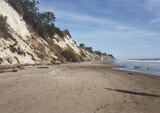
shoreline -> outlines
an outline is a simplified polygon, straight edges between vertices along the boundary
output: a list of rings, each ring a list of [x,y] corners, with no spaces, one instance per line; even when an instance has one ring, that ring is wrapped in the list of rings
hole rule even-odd
[[[127,67],[127,66],[112,64],[105,61],[88,61],[84,62],[69,62],[58,64],[60,63],[54,64],[22,64],[8,65],[4,65],[0,66],[0,73],[13,72],[13,69],[18,70],[16,71],[24,69],[26,67],[43,66],[41,65],[50,66],[62,65],[67,64],[74,64],[89,63],[96,63],[107,64],[112,65],[111,68],[112,70],[125,72],[132,73],[142,74],[152,76],[156,76],[160,77],[160,75],[153,74],[149,73],[134,71],[129,70],[125,69],[127,70],[123,69],[125,70],[116,69],[117,68],[123,68]],[[115,69],[113,69],[114,67]]]
[[[127,71],[140,73],[145,74],[149,74],[155,76],[160,76],[159,68],[157,67],[159,67],[159,63],[158,62],[154,62],[154,64],[152,60],[152,62],[147,61],[146,60],[144,64],[143,61],[126,60],[125,60],[118,60],[114,62],[113,65],[115,64],[122,65],[119,69],[119,67],[117,68],[118,67],[113,68],[114,70]]]
[[[14,112],[19,113],[33,113],[37,112],[42,113],[46,112],[49,113],[117,113],[121,112],[130,113],[160,113],[160,77],[158,76],[127,71],[114,70],[111,68],[119,66],[100,62],[84,62],[82,63],[72,63],[57,65],[39,65],[31,67],[25,68],[16,72],[0,73],[0,112],[5,113],[10,113]]]

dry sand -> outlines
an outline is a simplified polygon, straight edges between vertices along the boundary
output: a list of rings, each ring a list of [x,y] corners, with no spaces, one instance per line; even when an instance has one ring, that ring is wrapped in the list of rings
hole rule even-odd
[[[0,73],[0,113],[160,113],[160,77],[156,76],[149,75],[136,73],[132,72],[120,71],[112,70],[113,65],[101,63],[102,62],[88,62],[90,63],[70,64],[66,64],[54,66],[49,66],[49,68],[41,66],[28,67],[22,70],[18,70],[17,72],[12,72]]]

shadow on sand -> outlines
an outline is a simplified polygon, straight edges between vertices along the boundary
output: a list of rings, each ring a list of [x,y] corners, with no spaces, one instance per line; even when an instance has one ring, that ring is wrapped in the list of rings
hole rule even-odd
[[[160,95],[152,94],[151,94],[140,92],[131,91],[127,90],[113,89],[109,88],[105,88],[106,90],[110,90],[122,93],[130,94],[135,95],[145,96],[154,97],[160,98]]]

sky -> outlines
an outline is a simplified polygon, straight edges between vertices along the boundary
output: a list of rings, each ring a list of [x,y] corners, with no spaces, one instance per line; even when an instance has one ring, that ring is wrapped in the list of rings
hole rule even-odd
[[[160,31],[159,33],[160,27],[160,0],[39,0],[40,3],[39,6],[40,11],[53,11],[56,17],[55,24],[56,26],[63,30],[67,29],[71,32],[72,38],[77,42],[77,46],[78,44],[83,43],[87,46],[91,46],[95,50],[99,50],[105,52],[109,54],[113,54],[117,59],[122,59],[145,58],[156,58],[160,57]]]

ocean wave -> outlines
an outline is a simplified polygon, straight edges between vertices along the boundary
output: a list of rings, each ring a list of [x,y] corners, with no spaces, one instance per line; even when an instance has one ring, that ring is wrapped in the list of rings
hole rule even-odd
[[[135,59],[137,60],[116,60],[110,63],[117,65],[126,66],[123,68],[118,68],[118,70],[122,70],[131,71],[145,73],[156,75],[160,75],[160,60],[156,60],[158,59],[154,60],[153,59],[151,60],[141,60]],[[137,68],[134,67],[139,67]]]
[[[151,62],[155,63],[153,62],[157,63],[155,62],[160,63],[160,60],[125,60],[123,61],[135,62],[146,62],[153,63]]]

